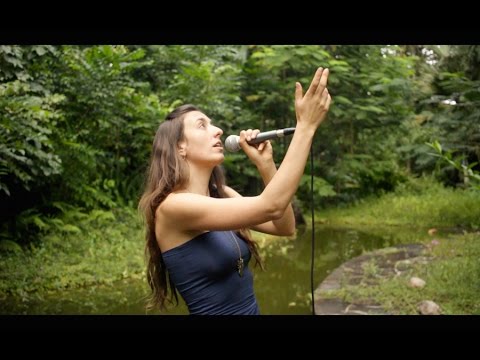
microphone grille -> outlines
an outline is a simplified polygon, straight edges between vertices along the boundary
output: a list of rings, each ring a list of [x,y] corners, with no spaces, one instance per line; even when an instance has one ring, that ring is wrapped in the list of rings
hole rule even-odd
[[[231,152],[236,152],[240,150],[239,140],[239,136],[235,135],[231,135],[226,138],[224,145],[227,150]]]

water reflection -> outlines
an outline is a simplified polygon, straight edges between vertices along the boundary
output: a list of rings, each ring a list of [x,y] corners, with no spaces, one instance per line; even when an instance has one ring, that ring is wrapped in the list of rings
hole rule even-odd
[[[264,247],[261,251],[267,270],[254,269],[255,290],[262,314],[307,314],[311,313],[310,294],[311,230],[300,230],[298,237],[294,240],[279,239]],[[69,290],[33,299],[27,303],[4,301],[0,310],[1,314],[146,314],[144,297],[149,293],[146,283],[140,280],[127,280],[111,286],[93,286],[86,289]],[[417,243],[428,237],[426,229],[375,228],[359,231],[354,229],[322,226],[315,231],[315,252],[314,281],[315,287],[332,271],[344,262],[367,251],[402,243]],[[178,307],[168,310],[165,314],[189,314],[182,300]],[[153,311],[148,314],[157,314],[160,312]]]
[[[279,242],[268,247],[266,257],[267,272],[256,271],[256,292],[260,308],[263,314],[307,314],[311,313],[310,290],[311,244],[311,231],[306,231],[295,240],[290,242]],[[383,247],[386,242],[383,237],[362,233],[354,230],[324,227],[315,232],[315,242],[314,281],[315,287],[333,270],[347,260],[370,250]]]

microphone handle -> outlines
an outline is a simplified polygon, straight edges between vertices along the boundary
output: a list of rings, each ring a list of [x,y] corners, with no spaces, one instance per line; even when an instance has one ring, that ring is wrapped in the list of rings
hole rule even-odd
[[[268,132],[259,133],[256,138],[249,141],[247,143],[251,145],[257,144],[265,141],[271,139],[283,137],[287,135],[293,134],[295,132],[295,128],[284,128],[286,129],[267,131]]]

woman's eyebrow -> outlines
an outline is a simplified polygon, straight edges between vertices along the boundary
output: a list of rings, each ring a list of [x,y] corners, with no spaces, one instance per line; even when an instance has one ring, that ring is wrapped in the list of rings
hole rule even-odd
[[[200,117],[195,120],[197,121],[204,121],[210,124],[214,123],[213,122],[204,117]]]

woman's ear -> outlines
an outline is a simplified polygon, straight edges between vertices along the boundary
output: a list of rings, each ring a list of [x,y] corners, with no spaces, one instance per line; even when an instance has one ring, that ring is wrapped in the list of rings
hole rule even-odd
[[[186,158],[186,142],[184,141],[178,142],[177,149],[181,157],[184,159]]]

